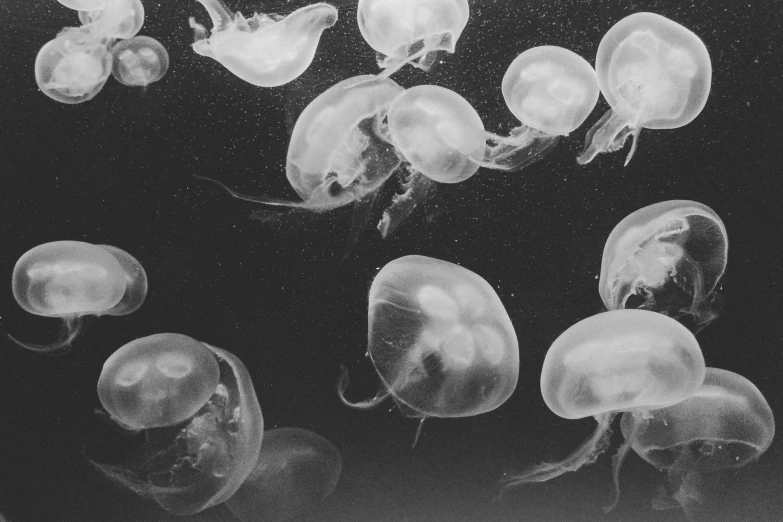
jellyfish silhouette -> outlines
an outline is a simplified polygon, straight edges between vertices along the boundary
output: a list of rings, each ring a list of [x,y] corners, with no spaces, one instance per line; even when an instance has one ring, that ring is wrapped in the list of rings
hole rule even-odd
[[[12,278],[13,294],[18,304],[28,312],[40,316],[61,318],[65,327],[65,333],[60,340],[49,345],[25,343],[11,337],[13,341],[25,348],[48,354],[60,354],[66,351],[81,331],[84,317],[91,315],[127,315],[140,307],[146,296],[148,283],[146,274],[140,263],[128,253],[116,247],[75,241],[58,241],[40,245],[28,251],[17,261]]]
[[[145,498],[151,498],[163,509],[175,515],[192,515],[226,500],[234,494],[253,470],[259,455],[263,436],[263,418],[248,371],[239,359],[229,352],[197,341],[184,335],[167,333],[140,338],[123,346],[106,360],[97,385],[98,395],[112,422],[136,438],[142,437],[144,442],[119,464],[91,462],[95,467],[109,479]]]
[[[699,390],[686,400],[675,405],[649,412],[647,416],[630,413],[623,413],[621,427],[625,442],[613,459],[615,499],[608,509],[614,507],[619,499],[619,471],[630,447],[643,459],[658,469],[667,472],[671,488],[674,492],[669,499],[665,491],[653,504],[657,510],[681,505],[690,519],[704,500],[699,488],[701,474],[742,467],[759,458],[769,447],[774,437],[775,425],[772,410],[756,386],[747,379],[733,372],[715,368],[707,368],[705,378]]]
[[[714,291],[726,268],[728,248],[728,236],[723,222],[713,210],[700,203],[682,199],[662,202],[639,209],[622,220],[609,235],[604,249],[598,290],[607,309],[640,308],[665,314],[677,319],[687,319],[692,330],[699,331],[716,318],[719,312]]]
[[[503,479],[503,492],[528,483],[544,482],[593,462],[608,448],[612,421],[618,412],[635,412],[640,416],[648,416],[650,411],[679,403],[695,393],[704,380],[705,368],[702,352],[694,336],[678,322],[661,314],[642,310],[618,310],[599,314],[576,323],[557,338],[546,354],[541,377],[541,390],[545,403],[556,415],[570,420],[593,416],[599,423],[592,436],[562,462],[541,464],[523,472],[511,474]]]
[[[444,261],[422,256],[404,256],[385,265],[374,279],[369,292],[368,331],[368,354],[381,380],[381,387],[374,399],[353,403],[345,398],[349,374],[345,369],[338,383],[338,395],[345,405],[359,409],[373,408],[391,396],[405,416],[421,419],[417,439],[424,420],[430,417],[467,417],[494,410],[506,401],[516,387],[519,370],[519,353],[516,335],[507,313],[496,293],[484,279],[469,270]]]
[[[611,108],[588,132],[584,150],[576,161],[583,165],[593,160],[598,153],[620,150],[629,136],[633,136],[633,143],[624,165],[629,163],[635,153],[641,129],[670,129],[682,127],[696,118],[705,105],[710,91],[712,70],[709,54],[703,42],[691,31],[669,19],[653,13],[639,12],[622,19],[608,31],[599,44],[595,66],[601,91]]]
[[[316,508],[336,488],[342,469],[342,457],[334,445],[316,433],[298,428],[280,428],[265,431],[263,444],[255,467],[238,491],[226,501],[226,507],[243,522],[282,522],[300,517]]]

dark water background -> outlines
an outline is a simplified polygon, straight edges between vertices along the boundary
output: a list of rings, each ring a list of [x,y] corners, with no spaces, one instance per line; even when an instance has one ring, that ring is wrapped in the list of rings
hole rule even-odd
[[[429,75],[408,67],[393,77],[404,87],[430,83],[454,89],[476,108],[489,131],[506,132],[516,123],[502,99],[500,83],[508,64],[522,51],[537,45],[562,45],[593,62],[601,36],[618,20],[637,11],[652,11],[692,29],[706,43],[713,65],[712,93],[700,117],[680,130],[642,131],[639,150],[629,167],[623,168],[624,153],[602,155],[585,168],[575,163],[588,128],[608,109],[602,98],[587,122],[541,162],[511,176],[483,171],[460,185],[442,186],[385,242],[370,227],[353,249],[343,246],[352,224],[350,207],[319,216],[297,215],[268,223],[248,218],[258,207],[235,199],[191,174],[209,175],[245,192],[295,199],[284,176],[288,132],[300,111],[329,86],[353,75],[377,71],[373,52],[363,41],[355,21],[355,2],[338,1],[340,21],[324,33],[313,66],[288,86],[265,90],[245,83],[216,62],[193,53],[189,16],[207,24],[204,7],[192,0],[146,1],[143,34],[158,39],[170,52],[171,66],[166,77],[143,92],[109,80],[97,98],[75,107],[57,103],[38,92],[32,69],[37,51],[63,27],[79,25],[76,13],[51,0],[4,0],[0,1],[0,275],[9,283],[15,261],[28,249],[45,242],[68,239],[120,246],[141,261],[149,275],[150,291],[145,305],[131,316],[94,319],[67,357],[45,358],[0,338],[0,509],[11,521],[157,521],[174,519],[149,502],[111,486],[88,465],[82,452],[95,438],[98,402],[95,387],[104,360],[125,342],[158,332],[179,332],[234,352],[249,368],[268,428],[294,426],[316,431],[341,450],[345,467],[337,491],[307,520],[332,522],[657,521],[685,520],[682,511],[652,511],[651,500],[666,477],[632,454],[622,473],[623,496],[615,511],[605,516],[601,509],[611,491],[609,458],[545,484],[525,487],[492,504],[501,473],[564,457],[593,431],[594,419],[564,420],[551,413],[541,399],[538,380],[546,348],[568,326],[603,309],[597,289],[603,244],[617,222],[640,207],[670,199],[692,199],[712,207],[726,223],[730,241],[728,268],[719,289],[727,301],[724,315],[698,336],[708,365],[738,372],[754,382],[783,420],[783,136],[781,132],[783,12],[778,1],[470,0],[471,16],[454,55],[447,55]],[[379,267],[406,254],[422,254],[457,263],[478,273],[496,289],[512,320],[520,342],[521,369],[518,391],[499,410],[473,418],[426,421],[419,445],[410,449],[417,423],[386,407],[364,413],[341,406],[334,391],[341,363],[352,369],[354,400],[375,393],[376,379],[366,353],[367,290]],[[757,463],[710,478],[704,521],[783,521],[783,439],[779,438]],[[58,322],[30,315],[16,305],[8,283],[0,291],[1,330],[35,342],[56,337]],[[230,9],[288,13],[306,2],[229,1]],[[231,521],[230,512],[220,505],[191,520]]]

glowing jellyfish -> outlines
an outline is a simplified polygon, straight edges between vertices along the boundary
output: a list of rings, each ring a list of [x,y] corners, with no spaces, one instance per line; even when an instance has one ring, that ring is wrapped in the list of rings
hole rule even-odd
[[[310,66],[323,31],[334,25],[338,17],[337,9],[327,3],[319,3],[301,8],[286,16],[258,13],[246,20],[241,13],[233,14],[221,0],[198,0],[207,10],[213,22],[212,35],[207,37],[208,31],[191,17],[188,22],[195,31],[194,52],[217,61],[238,77],[254,85],[262,87],[273,87],[283,85],[298,77]]]
[[[35,62],[35,75],[38,86],[44,94],[57,101],[68,104],[78,104],[92,99],[103,87],[111,71],[112,58],[106,47],[105,42],[94,38],[89,32],[79,28],[66,28],[53,40],[44,45],[38,53]]]
[[[98,395],[105,409],[117,424],[130,431],[143,431],[145,441],[137,455],[125,464],[93,463],[107,477],[146,498],[151,498],[167,511],[176,515],[192,515],[226,500],[234,494],[253,470],[259,455],[263,434],[263,418],[248,371],[239,359],[227,351],[197,341],[184,335],[167,333],[138,339],[120,348],[105,362],[98,384]]]
[[[345,369],[338,385],[339,396],[346,405],[359,409],[371,409],[391,395],[405,416],[420,418],[422,423],[427,417],[467,417],[494,410],[506,401],[516,387],[519,370],[519,349],[513,326],[501,301],[490,285],[478,275],[464,268],[441,260],[420,256],[404,256],[385,265],[374,279],[369,293],[368,332],[368,353],[383,385],[374,399],[357,403],[348,402],[344,396],[348,383],[348,373]]]
[[[90,31],[96,38],[117,39],[127,39],[136,35],[143,25],[145,16],[144,8],[140,0],[105,0],[106,5],[103,9],[79,11],[79,20],[84,24],[83,28]]]
[[[613,460],[616,495],[615,504],[619,496],[619,471],[629,447],[646,461],[658,469],[667,471],[674,493],[671,497],[690,514],[695,502],[699,503],[702,496],[698,488],[701,474],[729,468],[739,468],[759,458],[769,447],[774,437],[775,423],[771,408],[756,386],[747,379],[733,372],[714,368],[707,368],[704,382],[697,392],[684,401],[673,406],[653,411],[644,417],[630,413],[623,414],[621,428],[626,442]],[[672,501],[664,496],[653,503],[659,509],[671,507]]]
[[[596,59],[596,70],[601,91],[611,108],[588,132],[584,151],[577,159],[579,165],[589,163],[599,153],[620,150],[629,136],[633,135],[633,144],[625,162],[629,163],[634,154],[641,129],[669,129],[682,127],[690,122],[702,111],[710,92],[712,68],[708,52],[703,42],[692,32],[671,20],[653,13],[641,12],[626,17],[612,27],[600,42]]]
[[[335,490],[340,476],[342,467],[342,457],[336,447],[326,439],[310,431],[297,428],[280,428],[266,431],[262,447],[255,468],[235,494],[226,501],[226,505],[233,514],[243,522],[282,522],[300,517],[313,509]]]
[[[377,53],[378,66],[385,69],[379,77],[388,77],[408,63],[425,71],[429,70],[437,57],[438,51],[455,52],[455,46],[469,18],[469,8],[467,0],[359,0],[357,8],[357,21],[362,35],[367,42]]]
[[[504,479],[504,490],[533,482],[544,482],[594,462],[609,444],[611,422],[618,412],[634,412],[638,416],[650,416],[650,411],[679,403],[695,393],[704,381],[705,365],[701,350],[694,336],[678,322],[661,314],[642,310],[617,310],[596,315],[576,323],[557,338],[546,354],[541,377],[541,389],[545,403],[556,415],[568,419],[579,419],[591,416],[599,423],[593,435],[565,460],[555,463],[544,463]]]
[[[650,205],[634,212],[622,220],[610,234],[604,249],[598,290],[607,309],[640,308],[665,314],[675,318],[687,315],[695,322],[696,328],[701,329],[718,316],[714,303],[714,290],[727,266],[728,239],[724,224],[713,210],[697,202],[682,200],[673,200]]]
[[[286,165],[286,174],[288,181],[303,201],[295,202],[240,194],[225,187],[233,196],[245,200],[271,205],[323,212],[353,203],[370,204],[378,190],[400,165],[402,160],[392,144],[386,119],[388,106],[405,90],[389,78],[376,80],[372,75],[361,75],[339,82],[313,100],[304,110],[296,121],[289,144]],[[380,228],[383,235],[390,233],[413,209],[427,189],[427,182],[417,177],[403,182],[406,193],[395,196],[391,207],[386,212]]]
[[[113,65],[112,74],[115,79],[126,86],[139,86],[144,87],[162,78],[168,70],[169,58],[166,49],[155,39],[145,36],[136,36],[129,39],[120,41],[112,47]]]
[[[12,278],[12,286],[15,299],[22,308],[33,314],[63,319],[66,331],[62,339],[50,345],[39,345],[23,343],[11,337],[20,346],[40,352],[59,353],[68,348],[81,330],[84,315],[126,315],[138,309],[146,297],[147,279],[144,270],[136,259],[121,249],[109,246],[98,246],[76,241],[58,241],[40,245],[28,251],[17,261]]]
[[[107,0],[56,0],[64,6],[74,10],[81,11],[87,11],[103,9],[105,7]]]
[[[530,49],[520,54],[511,64],[505,74],[502,84],[502,92],[508,108],[523,124],[512,130],[508,137],[487,133],[489,140],[495,144],[488,147],[482,166],[503,170],[518,170],[542,158],[552,150],[562,136],[566,136],[581,125],[596,105],[599,91],[595,72],[588,62],[576,54],[564,48],[553,46],[543,46]]]

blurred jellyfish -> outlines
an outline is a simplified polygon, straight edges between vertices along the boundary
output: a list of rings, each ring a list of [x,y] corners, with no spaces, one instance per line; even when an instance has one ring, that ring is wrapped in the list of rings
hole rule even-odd
[[[717,317],[714,289],[727,267],[728,238],[724,224],[715,212],[703,204],[685,200],[673,200],[658,203],[639,209],[622,220],[610,234],[604,249],[598,290],[607,309],[639,308],[666,314],[676,319],[686,314],[695,324],[694,330],[699,330]]]
[[[273,87],[286,84],[298,77],[310,66],[323,31],[334,25],[338,17],[337,9],[327,3],[319,3],[301,8],[286,16],[258,13],[246,20],[241,13],[232,13],[221,0],[196,0],[206,8],[213,22],[211,37],[205,27],[195,22],[193,17],[189,18],[189,24],[195,31],[194,52],[216,60],[241,79],[261,87]]]
[[[541,389],[545,403],[556,415],[568,419],[578,419],[593,416],[599,424],[592,436],[562,462],[541,464],[521,473],[513,474],[504,479],[503,491],[532,482],[544,482],[594,462],[609,446],[611,431],[610,426],[617,412],[635,412],[636,416],[649,417],[651,411],[679,403],[695,393],[704,381],[705,365],[701,350],[694,336],[679,323],[663,315],[643,310],[617,310],[596,315],[576,323],[557,338],[546,354],[541,377]]]
[[[167,51],[157,40],[146,36],[136,36],[129,39],[120,41],[110,49],[113,59],[112,75],[119,82],[127,86],[139,86],[144,87],[161,79],[168,70],[169,58]]]
[[[348,402],[344,396],[348,383],[348,373],[345,369],[338,384],[338,393],[344,404],[357,409],[372,409],[391,395],[404,415],[421,419],[420,426],[427,417],[467,417],[494,410],[505,402],[515,389],[519,371],[519,349],[513,326],[501,301],[490,285],[478,275],[464,268],[441,260],[420,256],[404,256],[385,265],[375,278],[370,289],[368,319],[368,354],[381,380],[381,388],[375,398],[357,403]]]
[[[669,129],[682,127],[690,122],[702,111],[710,92],[712,71],[709,54],[703,42],[692,32],[671,20],[653,13],[639,12],[622,19],[609,30],[599,44],[596,60],[596,70],[601,91],[611,108],[588,132],[584,151],[576,160],[583,165],[589,163],[598,153],[620,150],[629,136],[633,135],[633,143],[624,165],[630,162],[636,149],[641,128]]]
[[[151,498],[165,510],[176,515],[191,515],[225,501],[235,493],[253,470],[259,455],[263,434],[263,419],[249,373],[241,361],[229,352],[197,341],[184,335],[167,333],[145,337],[124,345],[106,360],[98,382],[98,394],[102,404],[115,423],[129,432],[144,436],[142,447],[123,464],[92,463],[107,477],[145,498]]]
[[[436,59],[439,51],[454,53],[456,44],[469,19],[469,8],[467,0],[359,0],[357,8],[357,19],[360,31],[365,40],[377,53],[378,66],[385,70],[378,77],[388,77],[406,64],[410,64],[427,72]]]
[[[632,448],[638,455],[658,469],[667,471],[673,491],[672,500],[663,496],[653,502],[658,510],[681,505],[690,518],[696,505],[701,502],[702,495],[698,488],[701,474],[729,468],[738,468],[758,459],[769,447],[774,437],[775,425],[772,410],[763,396],[753,383],[736,373],[714,368],[707,368],[703,384],[695,394],[679,404],[649,412],[646,417],[633,413],[623,413],[621,427],[625,442],[613,460],[615,488],[615,499],[608,509],[613,508],[619,498],[619,471],[628,449]]]
[[[335,490],[340,476],[342,467],[342,457],[336,447],[326,439],[310,431],[297,428],[280,428],[265,431],[263,444],[254,469],[236,493],[226,501],[226,505],[233,514],[243,522],[282,522],[300,517],[313,509]]]
[[[33,314],[63,319],[66,334],[58,341],[49,345],[27,344],[10,337],[19,345],[32,350],[53,354],[64,353],[81,331],[84,315],[126,315],[138,309],[144,301],[147,291],[147,277],[140,263],[127,252],[112,246],[98,246],[76,241],[58,241],[40,245],[26,252],[16,263],[12,278],[12,286],[15,299],[22,308]]]
[[[97,10],[81,10],[78,14],[84,28],[92,33],[97,39],[127,39],[136,35],[143,25],[145,16],[143,5],[140,0],[105,0],[105,7]]]
[[[487,148],[482,166],[502,170],[518,170],[541,159],[553,149],[561,136],[566,136],[581,125],[596,105],[599,89],[595,72],[588,62],[576,54],[564,48],[553,46],[542,46],[529,49],[518,56],[506,71],[502,84],[503,95],[509,109],[523,124],[513,129],[508,137],[487,133],[487,137],[491,144]]]

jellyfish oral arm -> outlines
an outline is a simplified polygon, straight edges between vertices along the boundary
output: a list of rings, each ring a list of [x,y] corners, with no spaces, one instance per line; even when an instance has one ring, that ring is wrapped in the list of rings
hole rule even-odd
[[[61,339],[51,344],[46,345],[22,342],[9,334],[8,337],[15,343],[21,347],[47,355],[63,355],[69,351],[72,343],[81,332],[83,328],[84,320],[84,316],[78,315],[73,316],[63,317],[64,322],[63,327],[64,333]]]
[[[625,162],[627,167],[636,150],[641,127],[633,124],[627,117],[621,115],[611,108],[587,133],[584,150],[577,158],[577,164],[584,165],[591,162],[598,154],[620,150],[629,136],[633,135],[633,144]]]
[[[542,159],[552,151],[559,141],[560,136],[553,136],[528,126],[523,125],[512,130],[509,136],[502,136],[486,131],[486,138],[487,144],[483,158],[470,157],[469,159],[480,166],[491,169],[511,172],[520,170]]]
[[[392,234],[396,229],[413,211],[418,204],[425,199],[427,193],[433,182],[427,177],[417,171],[414,170],[406,174],[401,184],[403,192],[395,194],[389,207],[385,209],[377,228],[383,238],[385,238]]]
[[[389,397],[391,393],[389,389],[382,387],[378,392],[375,397],[361,402],[353,403],[347,400],[344,395],[349,383],[349,373],[347,368],[343,365],[342,371],[337,384],[337,392],[340,399],[343,404],[351,408],[361,410],[368,410],[373,409],[376,407]]]

